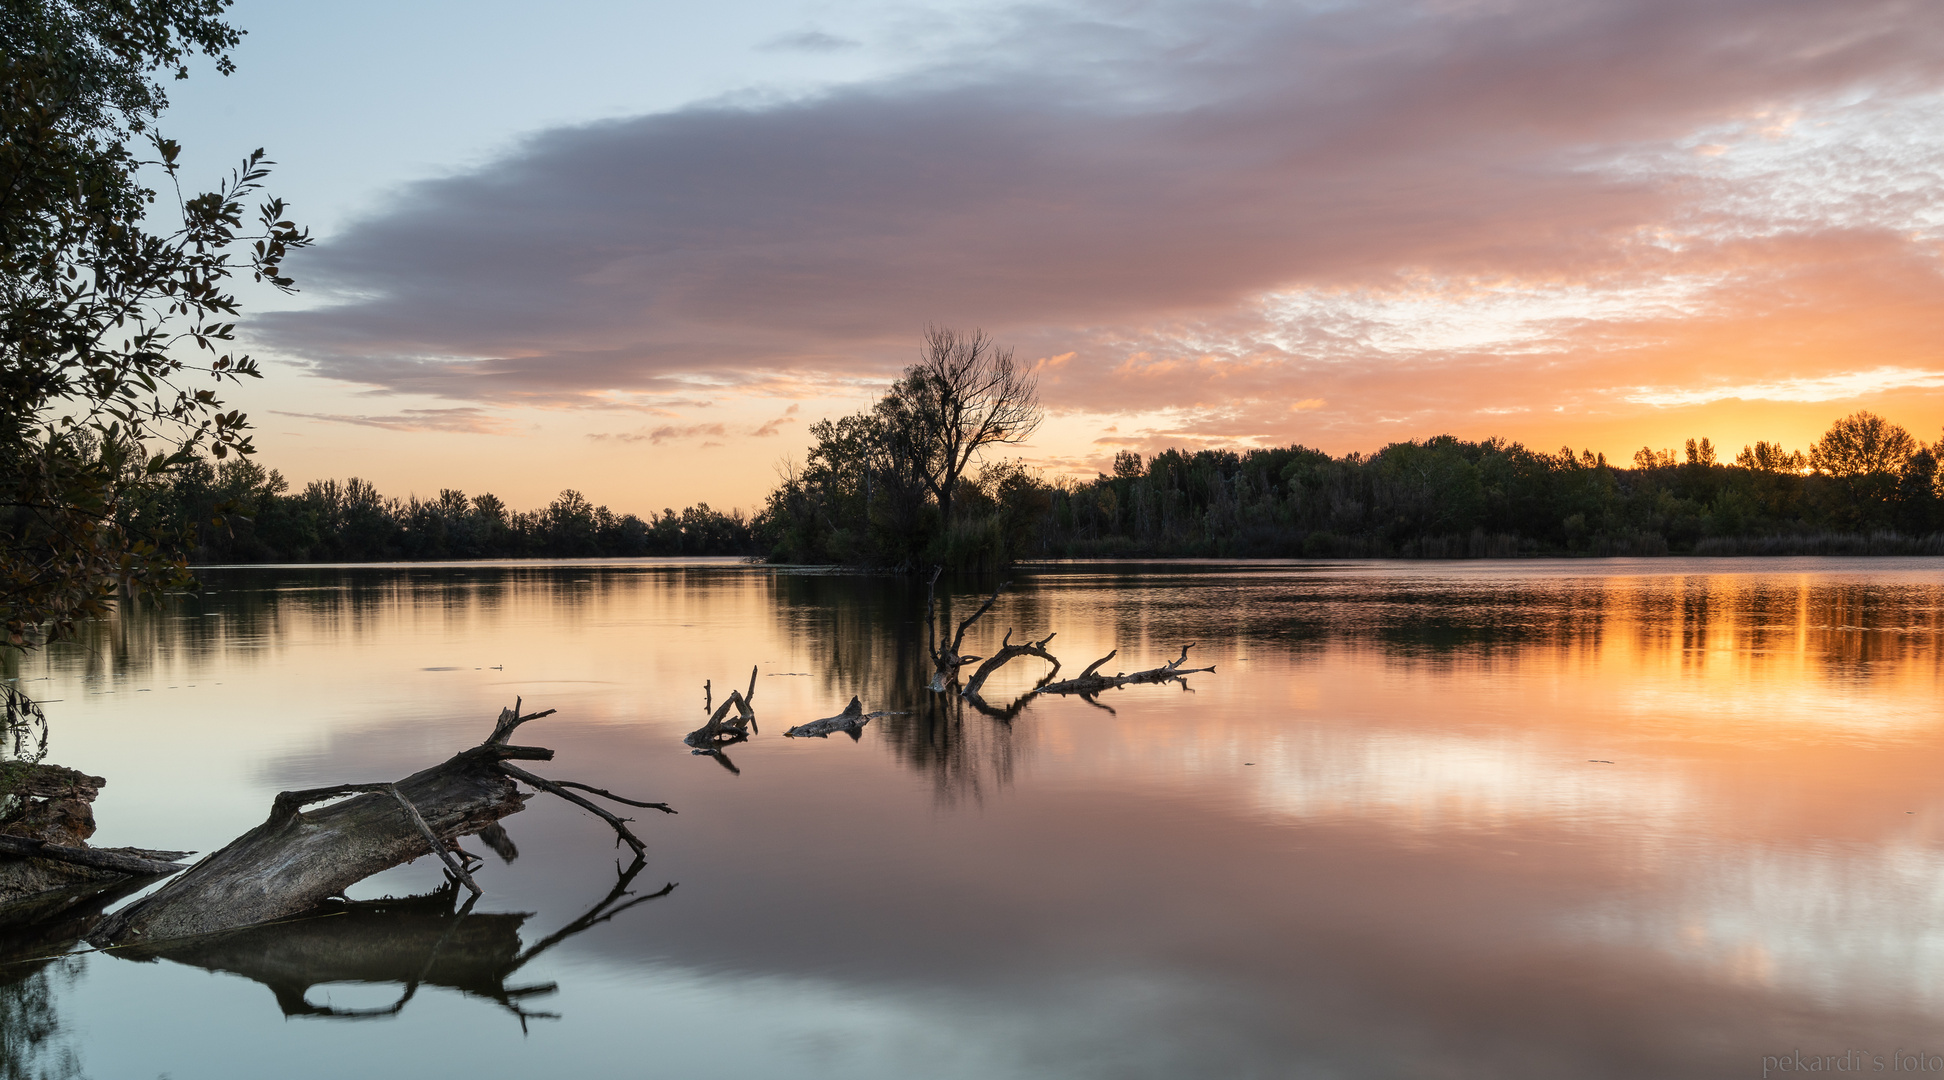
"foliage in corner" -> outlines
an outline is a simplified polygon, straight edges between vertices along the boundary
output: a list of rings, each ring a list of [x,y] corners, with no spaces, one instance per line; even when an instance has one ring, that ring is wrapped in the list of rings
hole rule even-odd
[[[286,292],[294,286],[281,267],[288,253],[311,243],[277,199],[262,199],[250,224],[245,223],[270,163],[259,149],[213,190],[188,197],[179,185],[179,145],[151,130],[167,101],[159,74],[185,78],[189,57],[203,53],[226,75],[240,34],[221,19],[229,0],[0,0],[0,356],[0,610],[5,646],[16,650],[71,634],[77,620],[101,616],[118,591],[135,597],[192,583],[180,554],[185,537],[157,535],[132,524],[126,510],[131,494],[204,451],[218,458],[253,453],[243,413],[225,409],[215,390],[224,382],[260,376],[255,361],[231,348],[239,309],[230,282],[238,273]],[[166,187],[175,218],[158,232],[146,220],[158,197],[144,176]]]

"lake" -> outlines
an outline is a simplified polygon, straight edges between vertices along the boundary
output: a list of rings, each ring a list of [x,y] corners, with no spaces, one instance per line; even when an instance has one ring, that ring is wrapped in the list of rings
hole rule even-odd
[[[704,561],[219,569],[205,572],[206,595],[122,617],[22,664],[24,686],[52,702],[49,760],[105,776],[95,844],[213,850],[262,820],[278,790],[402,777],[482,740],[503,705],[558,709],[519,734],[559,753],[534,771],[674,805],[679,815],[637,814],[649,861],[618,890],[614,835],[599,819],[547,795],[504,823],[520,854],[510,865],[481,848],[483,900],[461,917],[448,894],[359,918],[296,924],[180,962],[85,954],[0,970],[4,1075],[119,1077],[1479,1077],[1734,1077],[1848,1053],[1851,1071],[1944,1069],[1944,579],[1935,560],[1647,560],[1450,563],[1071,564],[1022,569],[966,644],[988,654],[1009,628],[1051,641],[1067,676],[1115,648],[1109,671],[1151,667],[1180,654],[1216,672],[1083,698],[1036,698],[1005,720],[926,691],[922,582]],[[681,737],[704,721],[704,691],[746,686],[755,665],[760,734],[717,758],[692,754]],[[785,727],[837,713],[854,694],[881,716],[852,738],[785,739]],[[363,883],[353,897],[413,896],[441,886],[438,863],[424,859]],[[1048,670],[1024,657],[995,675],[984,698],[1003,708]],[[948,583],[952,619],[971,613],[995,581]]]

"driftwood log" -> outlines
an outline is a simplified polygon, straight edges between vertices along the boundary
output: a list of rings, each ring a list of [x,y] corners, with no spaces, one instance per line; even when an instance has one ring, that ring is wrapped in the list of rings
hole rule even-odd
[[[33,901],[38,897],[82,887],[113,885],[132,879],[177,873],[185,867],[174,861],[192,853],[130,848],[95,848],[86,843],[96,830],[91,806],[106,780],[57,765],[16,761],[0,762],[0,797],[4,797],[4,812],[0,812],[0,908]]]
[[[1131,673],[1118,673],[1112,676],[1098,675],[1098,669],[1116,656],[1118,649],[1090,664],[1077,678],[1048,684],[1039,688],[1039,693],[1093,695],[1105,690],[1131,684],[1164,682],[1179,679],[1187,674],[1201,672],[1214,672],[1214,666],[1199,668],[1183,668],[1193,643],[1183,646],[1180,657],[1159,667]]]
[[[553,710],[523,715],[515,708],[503,710],[486,742],[395,783],[341,785],[277,795],[268,819],[149,895],[105,918],[88,937],[97,946],[151,943],[255,925],[305,912],[368,876],[431,853],[441,858],[454,878],[479,893],[455,846],[459,837],[480,833],[525,806],[518,783],[559,796],[602,817],[638,855],[646,847],[619,816],[568,789],[579,789],[615,802],[674,813],[664,804],[633,801],[584,784],[542,778],[512,764],[514,760],[541,761],[554,757],[550,748],[512,745],[507,740],[521,724],[552,714]],[[306,812],[307,805],[349,794],[357,796]]]
[[[785,733],[785,737],[800,738],[805,737],[826,738],[831,734],[840,732],[848,734],[855,740],[859,738],[863,727],[872,719],[893,714],[881,711],[865,713],[860,699],[854,696],[844,710],[836,716],[820,719],[790,728]]]
[[[718,753],[721,747],[746,740],[750,734],[759,732],[752,703],[760,665],[752,667],[749,686],[746,692],[731,690],[728,697],[713,711],[706,724],[685,736],[684,741],[698,753]],[[710,684],[705,681],[705,710],[710,700]],[[733,707],[738,715],[728,715]]]

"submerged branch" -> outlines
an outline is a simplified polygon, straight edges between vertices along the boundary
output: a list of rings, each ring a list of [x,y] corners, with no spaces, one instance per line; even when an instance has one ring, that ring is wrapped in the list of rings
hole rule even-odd
[[[1214,665],[1201,668],[1187,668],[1182,666],[1186,661],[1189,650],[1194,646],[1190,644],[1182,646],[1181,657],[1158,667],[1132,673],[1118,673],[1113,676],[1102,676],[1097,674],[1098,669],[1117,654],[1117,650],[1094,662],[1077,678],[1047,685],[1040,692],[1052,694],[1073,694],[1088,695],[1129,684],[1166,682],[1181,679],[1185,674],[1215,671]]]

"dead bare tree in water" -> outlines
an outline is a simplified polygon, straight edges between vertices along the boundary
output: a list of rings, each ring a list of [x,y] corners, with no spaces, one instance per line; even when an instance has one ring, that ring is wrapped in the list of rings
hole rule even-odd
[[[1188,674],[1215,671],[1214,665],[1201,668],[1183,667],[1193,643],[1182,646],[1181,657],[1157,667],[1131,673],[1120,672],[1106,677],[1097,671],[1119,653],[1116,649],[1088,666],[1077,678],[1058,682],[1051,681],[1061,668],[1061,661],[1046,648],[1057,633],[1050,633],[1043,639],[1011,643],[1013,628],[1008,628],[999,650],[983,662],[958,693],[986,715],[1011,720],[1034,697],[1042,694],[1081,695],[1093,704],[1092,697],[1105,690],[1134,684],[1176,681]],[[969,628],[992,608],[1008,583],[1001,583],[977,610],[959,623],[949,645],[937,645],[936,584],[943,567],[935,567],[928,588],[926,614],[928,645],[934,668],[929,690],[943,693],[956,679],[959,668],[983,658],[960,653]],[[1005,709],[995,709],[985,702],[980,694],[988,678],[1001,667],[1020,656],[1034,656],[1054,665],[1038,684]]]
[[[929,583],[926,614],[928,649],[934,664],[934,671],[929,688],[935,692],[943,692],[956,679],[959,668],[981,659],[981,656],[960,654],[965,634],[972,624],[991,608],[1009,582],[1001,582],[986,601],[971,615],[959,623],[949,645],[941,647],[937,644],[937,626],[935,612],[935,585],[944,568],[936,565]]]
[[[1214,665],[1201,668],[1183,668],[1193,643],[1182,646],[1181,657],[1160,666],[1131,673],[1118,673],[1112,676],[1097,675],[1098,669],[1116,656],[1119,650],[1113,651],[1092,663],[1077,678],[1047,685],[1039,689],[1040,693],[1092,695],[1101,691],[1131,684],[1164,682],[1178,680],[1187,674],[1214,671]]]

